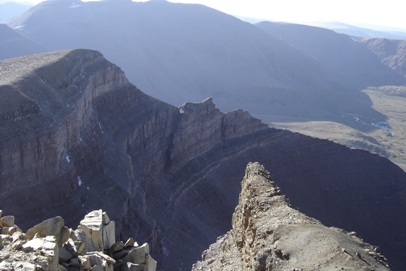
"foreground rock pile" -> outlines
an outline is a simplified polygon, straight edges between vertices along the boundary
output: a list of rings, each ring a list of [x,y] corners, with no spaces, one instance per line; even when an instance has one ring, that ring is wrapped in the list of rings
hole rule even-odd
[[[380,270],[389,270],[386,258],[379,253],[379,248],[366,243],[353,232],[349,233],[337,228],[324,226],[318,221],[303,214],[290,206],[287,200],[270,178],[269,174],[262,165],[255,163],[249,163],[246,169],[245,176],[242,182],[242,191],[232,219],[232,230],[217,239],[216,243],[211,245],[202,255],[202,261],[195,264],[192,269],[193,271],[218,270],[224,271],[229,270],[281,271],[338,270],[363,270],[367,271]]]
[[[149,245],[145,242],[141,247],[131,238],[124,243],[122,241],[116,242],[115,237],[115,223],[111,221],[106,213],[101,210],[95,210],[86,215],[75,231],[65,226],[63,218],[58,216],[44,221],[31,228],[25,233],[15,224],[13,216],[3,216],[0,209],[0,271],[13,270],[36,271],[40,270],[59,271],[78,271],[82,270],[103,271],[155,271],[157,263],[149,254]]]

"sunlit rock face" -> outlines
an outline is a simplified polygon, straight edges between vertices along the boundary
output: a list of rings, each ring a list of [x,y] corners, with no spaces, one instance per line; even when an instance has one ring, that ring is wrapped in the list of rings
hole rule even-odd
[[[405,212],[405,172],[384,158],[362,151],[349,149],[338,144],[268,127],[241,109],[223,114],[209,98],[200,103],[185,103],[181,108],[170,105],[144,94],[127,80],[121,69],[109,62],[99,52],[87,50],[70,50],[0,61],[0,187],[0,201],[5,212],[15,215],[23,231],[49,217],[63,215],[68,226],[77,225],[84,215],[95,209],[104,209],[116,223],[116,235],[121,239],[133,236],[140,242],[149,242],[152,255],[162,270],[190,270],[193,263],[199,259],[202,251],[219,236],[231,229],[231,217],[238,200],[241,177],[247,162],[259,161],[272,172],[274,181],[300,210],[328,225],[332,225],[356,232],[368,242],[380,246],[392,266],[401,266],[405,245],[402,238],[405,232],[406,218],[397,214]]]

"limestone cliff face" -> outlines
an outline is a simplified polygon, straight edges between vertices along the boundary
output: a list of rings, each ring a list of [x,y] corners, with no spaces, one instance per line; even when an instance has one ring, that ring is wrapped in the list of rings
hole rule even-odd
[[[267,126],[257,119],[251,117],[248,112],[242,110],[238,110],[225,114],[221,113],[214,105],[210,97],[201,103],[187,103],[180,107],[180,119],[179,124],[174,134],[173,143],[173,148],[170,159],[175,164],[172,169],[174,173],[187,162],[193,158],[209,150],[217,143],[221,141],[244,136],[258,130],[267,128]]]
[[[27,212],[37,219],[42,219],[38,215],[47,210],[52,210],[48,203],[53,202],[57,205],[64,204],[81,183],[78,173],[79,167],[74,164],[74,150],[79,149],[84,151],[94,148],[94,144],[87,142],[93,138],[87,138],[82,135],[86,130],[96,134],[100,129],[94,105],[96,100],[101,96],[112,90],[122,92],[130,86],[120,69],[104,60],[99,52],[83,51],[67,51],[50,54],[46,54],[2,62],[1,69],[1,87],[2,101],[6,106],[2,107],[0,155],[1,161],[1,172],[2,196],[11,198],[2,205],[6,207],[12,206],[21,213]],[[99,152],[92,151],[92,158],[98,158]],[[56,193],[46,193],[46,191],[59,191]],[[33,202],[27,206],[26,200]],[[46,196],[41,196],[45,192]]]
[[[218,110],[210,99],[197,103],[187,103],[179,108],[166,104],[143,93],[127,81],[123,72],[117,67],[104,59],[100,53],[87,50],[72,50],[0,61],[0,201],[2,210],[16,216],[20,226],[24,229],[49,217],[61,215],[68,226],[76,225],[87,212],[96,209],[104,209],[117,223],[116,233],[121,240],[131,235],[141,242],[148,242],[151,247],[151,254],[157,261],[159,270],[188,270],[208,245],[230,229],[230,221],[240,193],[239,180],[248,161],[259,160],[273,172],[274,179],[296,206],[326,224],[356,231],[369,242],[379,245],[393,267],[397,263],[402,266],[406,248],[404,240],[406,217],[398,215],[406,211],[406,173],[387,160],[364,151],[352,150],[328,141],[315,139],[286,131],[271,129],[244,111],[238,110],[224,114]]]
[[[5,106],[1,108],[2,112],[1,147],[1,154],[3,189],[8,190],[26,188],[27,184],[38,185],[57,175],[74,173],[70,157],[70,152],[81,144],[81,132],[90,125],[92,130],[98,128],[96,123],[92,123],[91,118],[95,116],[93,105],[96,99],[102,95],[112,90],[119,90],[130,85],[121,71],[116,66],[106,63],[99,53],[78,51],[43,55],[39,57],[23,58],[10,62],[5,61],[3,65],[1,83],[2,101]],[[44,62],[54,60],[47,69],[41,69],[40,65]],[[26,74],[29,66],[39,66],[34,72]]]
[[[260,163],[249,163],[246,169],[238,204],[234,212],[232,222],[232,230],[226,234],[218,238],[216,243],[203,253],[202,260],[194,265],[192,270],[290,270],[389,270],[385,257],[379,253],[377,248],[365,243],[353,233],[348,233],[340,229],[325,227],[318,221],[304,215],[296,209],[292,208],[285,197],[271,179],[269,174]]]

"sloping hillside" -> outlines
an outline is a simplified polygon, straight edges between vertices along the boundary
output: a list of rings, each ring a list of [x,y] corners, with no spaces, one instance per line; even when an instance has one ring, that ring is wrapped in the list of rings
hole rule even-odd
[[[386,66],[369,50],[353,39],[349,36],[335,33],[334,31],[321,28],[295,24],[266,22],[262,22],[255,25],[261,29],[273,36],[277,37],[316,59],[322,64],[324,68],[337,76],[339,80],[345,82],[345,86],[350,86],[356,89],[362,89],[366,87],[379,86],[391,84],[395,85],[404,83],[406,81]]]
[[[45,48],[26,38],[20,35],[5,24],[0,24],[0,60],[10,58],[39,53],[47,51]]]

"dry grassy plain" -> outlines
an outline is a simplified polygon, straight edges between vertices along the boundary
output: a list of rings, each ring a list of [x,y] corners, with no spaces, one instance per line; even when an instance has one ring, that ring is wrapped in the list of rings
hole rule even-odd
[[[326,139],[355,148],[364,149],[388,158],[406,171],[406,86],[383,86],[385,87],[369,88],[362,91],[368,95],[373,104],[373,108],[387,117],[386,123],[380,122],[376,123],[369,121],[364,121],[363,116],[355,115],[342,116],[349,121],[360,123],[360,129],[353,128],[342,123],[327,121],[317,121],[295,122],[284,120],[269,123],[271,127],[286,129],[315,137]],[[362,129],[362,126],[369,126],[368,129]]]

